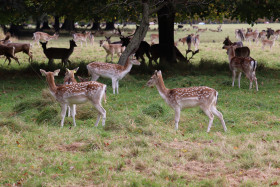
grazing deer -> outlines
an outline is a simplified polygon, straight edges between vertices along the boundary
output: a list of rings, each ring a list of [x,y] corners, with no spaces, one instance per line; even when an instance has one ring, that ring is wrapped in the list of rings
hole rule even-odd
[[[116,54],[117,54],[119,58],[125,49],[126,48],[121,45],[123,44],[110,44],[105,40],[100,40],[100,47],[103,47],[107,54],[105,59],[107,63],[107,59],[110,54],[111,56],[111,61],[113,61],[113,55]]]
[[[66,71],[64,79],[64,85],[73,84],[77,83],[76,78],[75,80],[75,76],[74,74],[78,71],[79,67],[75,68],[74,70],[70,70],[67,68],[66,67]],[[67,106],[68,110],[68,117],[70,117],[71,110],[69,105]],[[73,106],[74,114],[76,114],[76,105],[74,104]]]
[[[159,39],[159,34],[152,34],[150,35],[151,43],[154,43],[154,41]]]
[[[92,43],[94,39],[93,36],[90,35],[92,35],[91,32],[87,31],[83,34],[84,33],[77,33],[73,34],[73,39],[75,42],[80,41],[81,41],[81,47],[83,46],[82,43],[85,42],[86,44],[87,47],[87,39],[88,37],[92,44],[94,43]]]
[[[258,90],[258,85],[257,81],[256,74],[257,61],[250,57],[236,57],[235,54],[235,50],[236,46],[223,46],[228,50],[229,64],[230,69],[232,72],[232,85],[234,88],[235,76],[236,78],[236,73],[239,73],[238,78],[238,85],[240,89],[240,82],[242,71],[250,81],[250,84],[249,89],[253,88],[252,87],[252,82],[255,81],[256,87],[257,92]]]
[[[20,66],[20,64],[17,57],[15,57],[15,47],[10,47],[5,45],[1,45],[0,43],[0,55],[4,55],[6,58],[5,62],[4,60],[4,65],[7,59],[9,62],[8,66],[9,64],[10,66],[11,60],[10,58],[13,58]]]
[[[217,31],[220,32],[222,31],[222,25],[220,25],[217,27]]]
[[[42,32],[36,32],[34,33],[33,34],[32,40],[33,39],[34,39],[34,43],[37,42],[38,44],[38,46],[40,46],[39,43],[40,40],[43,40],[47,42],[53,39],[56,39],[60,36],[56,33],[55,32],[53,36],[52,36],[46,33]]]
[[[113,80],[112,81],[113,94],[115,94],[115,88],[117,92],[117,94],[119,94],[119,90],[118,92],[119,86],[119,80],[120,80],[128,73],[129,73],[133,65],[140,65],[140,63],[138,60],[134,59],[130,59],[128,58],[124,66],[117,64],[106,63],[100,62],[93,62],[87,65],[88,72],[92,77],[91,81],[96,81],[100,76],[105,78],[109,78]]]
[[[275,37],[271,40],[265,39],[261,40],[262,45],[262,49],[263,51],[265,46],[269,46],[270,47],[270,51],[271,50],[275,43],[275,41],[277,37]]]
[[[30,51],[31,45],[32,44],[26,43],[9,43],[5,45],[9,47],[14,47],[15,49],[14,53],[17,53],[22,52],[28,55],[29,57],[28,61],[29,60],[30,63],[32,60],[32,52]]]
[[[73,53],[74,49],[74,47],[78,47],[77,46],[75,42],[76,41],[70,40],[70,47],[69,49],[65,48],[46,48],[46,46],[48,42],[44,43],[40,42],[42,46],[43,50],[44,53],[49,60],[49,63],[52,63],[53,61],[53,59],[61,59],[62,61],[62,63],[65,67],[69,62],[69,64],[71,63],[69,59],[70,55]]]
[[[225,132],[227,129],[224,121],[223,116],[216,108],[218,93],[215,89],[204,86],[198,87],[181,88],[169,89],[165,87],[161,71],[155,71],[154,75],[150,79],[147,83],[147,86],[151,87],[156,86],[158,91],[160,95],[165,101],[169,106],[175,110],[175,128],[177,131],[180,117],[181,110],[185,108],[191,108],[199,106],[209,118],[209,122],[207,132],[209,132],[214,120],[214,115],[218,116],[223,126]]]
[[[106,114],[106,110],[102,107],[101,102],[102,98],[106,99],[105,93],[106,89],[106,85],[94,81],[72,84],[57,86],[55,85],[54,76],[58,76],[59,69],[52,72],[47,72],[41,68],[40,71],[42,75],[46,77],[47,82],[49,86],[49,89],[52,95],[60,104],[62,109],[61,114],[62,119],[61,122],[61,127],[63,127],[66,114],[67,105],[69,105],[71,109],[71,114],[73,118],[73,123],[76,127],[74,104],[81,104],[90,101],[94,106],[97,110],[99,114],[96,121],[95,125],[97,127],[102,115],[102,126],[105,126]]]
[[[183,37],[185,38],[180,38],[178,41],[183,43],[183,46],[187,41],[187,37]]]

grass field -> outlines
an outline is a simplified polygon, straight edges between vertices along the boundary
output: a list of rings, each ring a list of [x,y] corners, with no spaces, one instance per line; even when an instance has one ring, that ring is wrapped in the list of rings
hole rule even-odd
[[[227,35],[235,42],[234,29],[250,27],[250,25],[223,25],[221,33],[206,32],[201,34],[200,53],[195,56],[191,65],[179,64],[168,71],[162,72],[167,88],[186,87],[203,85],[215,88],[219,93],[218,108],[223,114],[229,132],[224,132],[219,121],[216,117],[210,133],[206,133],[208,121],[207,117],[198,107],[182,111],[178,131],[174,131],[174,111],[167,106],[156,90],[144,86],[151,75],[134,72],[120,81],[120,95],[112,95],[111,80],[99,78],[99,82],[107,84],[107,103],[103,105],[107,112],[106,126],[94,127],[96,112],[90,104],[78,105],[76,119],[77,127],[72,127],[72,119],[67,117],[64,127],[60,129],[60,106],[50,97],[45,79],[39,73],[39,68],[50,70],[47,66],[47,61],[40,46],[33,45],[34,63],[30,66],[27,61],[28,56],[24,54],[17,54],[23,65],[19,66],[13,61],[10,66],[4,65],[0,69],[0,186],[22,185],[27,186],[89,186],[93,185],[106,186],[261,186],[277,186],[280,181],[280,85],[279,40],[272,49],[261,50],[261,45],[251,44],[251,56],[258,61],[257,77],[259,84],[259,92],[249,89],[249,82],[243,74],[240,89],[231,87],[231,74],[228,67],[228,59],[225,50],[222,50],[222,42]],[[79,75],[85,71],[85,65],[96,60],[105,61],[105,51],[97,45],[101,37],[97,37],[93,46],[77,47],[70,58],[73,67],[80,66]],[[48,47],[53,46],[68,47],[70,36],[49,42]],[[280,24],[254,25],[259,30],[269,27],[280,29]],[[175,40],[194,31],[187,32],[176,31]],[[56,79],[56,83],[62,83],[65,70],[61,69],[60,76]],[[216,29],[217,25],[199,26]],[[179,45],[179,49],[183,52],[187,46]],[[146,38],[149,43],[149,36],[153,31],[149,31]],[[3,64],[4,58],[0,58],[0,64]],[[61,61],[56,61],[58,68]],[[116,56],[113,62],[117,62]]]

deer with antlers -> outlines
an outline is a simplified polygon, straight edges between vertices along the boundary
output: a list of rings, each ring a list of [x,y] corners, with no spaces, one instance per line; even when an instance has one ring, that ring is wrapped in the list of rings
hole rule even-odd
[[[236,77],[236,73],[239,73],[238,78],[238,85],[240,89],[240,81],[242,73],[243,72],[250,81],[249,90],[250,88],[251,90],[253,81],[254,81],[256,85],[256,89],[258,92],[258,85],[256,75],[257,61],[250,57],[239,57],[235,56],[235,52],[236,46],[232,46],[224,46],[223,49],[227,49],[228,53],[229,61],[229,65],[230,69],[232,72],[232,87],[234,87],[235,77]]]
[[[37,32],[33,33],[33,35],[32,39],[34,39],[34,43],[37,42],[38,46],[40,46],[39,41],[42,40],[46,42],[50,41],[51,40],[56,39],[60,36],[56,33],[53,34],[55,35],[50,35],[46,33],[42,32]]]
[[[102,107],[101,102],[102,98],[106,99],[105,94],[106,89],[106,85],[94,81],[71,84],[66,85],[56,86],[54,76],[57,76],[60,71],[59,69],[52,72],[47,72],[41,68],[40,71],[46,78],[50,91],[52,95],[60,104],[62,109],[61,112],[61,127],[63,127],[66,113],[67,105],[69,105],[71,109],[71,113],[73,120],[73,125],[76,126],[74,104],[81,104],[90,101],[98,111],[98,116],[95,125],[97,127],[101,117],[102,117],[102,126],[105,126],[106,114],[106,110]]]
[[[110,54],[111,56],[111,61],[113,61],[113,55],[116,54],[117,54],[119,58],[121,55],[121,53],[123,53],[125,49],[124,45],[123,47],[122,44],[111,44],[105,40],[100,40],[100,47],[103,47],[107,54],[105,58],[106,63],[107,61],[107,59]]]
[[[87,31],[84,33],[74,33],[73,35],[73,39],[75,42],[80,41],[81,43],[81,47],[83,47],[83,42],[85,42],[87,47],[87,38],[88,39],[90,40],[92,45],[93,45],[94,37],[91,33],[92,32]]]
[[[227,129],[223,117],[222,113],[218,111],[216,107],[217,103],[218,93],[215,89],[204,86],[197,87],[181,88],[169,89],[165,87],[161,71],[156,71],[147,83],[147,86],[151,87],[156,86],[158,91],[160,95],[165,101],[169,106],[175,110],[175,128],[177,131],[180,117],[181,110],[185,108],[191,108],[199,106],[209,118],[209,122],[207,132],[211,132],[210,131],[214,118],[215,114],[220,120],[225,132]]]
[[[124,66],[117,64],[106,63],[100,62],[93,62],[87,65],[88,72],[92,77],[91,81],[96,81],[100,76],[106,78],[110,78],[112,81],[113,94],[115,94],[115,88],[118,95],[119,93],[119,80],[120,80],[128,73],[129,73],[133,65],[140,65],[140,62],[137,60],[128,58]]]

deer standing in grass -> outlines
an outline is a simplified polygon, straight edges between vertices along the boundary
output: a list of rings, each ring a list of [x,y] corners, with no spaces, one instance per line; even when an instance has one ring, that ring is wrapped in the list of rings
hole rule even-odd
[[[88,72],[92,77],[91,81],[96,81],[100,76],[105,78],[109,78],[113,80],[112,81],[113,94],[115,94],[115,88],[118,95],[119,93],[119,80],[120,80],[128,73],[129,73],[133,65],[140,65],[140,63],[138,60],[134,59],[130,59],[128,58],[124,66],[117,64],[106,63],[100,62],[93,62],[87,65]]]
[[[56,39],[60,36],[56,33],[53,35],[52,36],[46,33],[42,32],[36,32],[34,33],[33,34],[33,38],[31,39],[34,39],[34,43],[37,42],[38,46],[40,46],[39,41],[42,40],[46,41],[47,42],[53,39]]]
[[[20,66],[20,64],[17,57],[15,57],[15,47],[12,47],[0,44],[0,55],[3,55],[7,58],[6,59],[4,63],[5,63],[7,59],[9,62],[8,66],[9,64],[10,66],[11,60],[10,58],[13,58]]]
[[[236,46],[224,46],[223,48],[228,50],[229,64],[230,69],[232,72],[232,87],[234,87],[235,77],[236,77],[236,73],[239,73],[238,78],[238,85],[240,89],[240,81],[242,73],[243,72],[250,81],[249,90],[250,88],[251,90],[253,81],[255,81],[256,87],[257,92],[258,90],[258,85],[256,75],[257,61],[250,57],[237,57],[235,56],[235,52]]]
[[[59,69],[52,72],[47,72],[44,70],[40,69],[41,74],[46,77],[47,82],[49,86],[49,89],[52,95],[60,104],[62,109],[61,114],[62,119],[61,122],[61,127],[63,127],[67,108],[67,105],[69,105],[71,109],[71,114],[73,118],[73,125],[76,126],[74,104],[81,104],[89,101],[92,103],[99,113],[95,124],[97,127],[102,115],[102,126],[105,126],[106,114],[106,110],[102,107],[101,102],[102,98],[106,99],[105,93],[106,89],[106,85],[94,81],[72,84],[56,86],[54,79],[54,76],[57,76],[60,71]]]
[[[265,46],[269,46],[270,47],[270,51],[271,50],[275,43],[275,41],[277,38],[275,35],[274,38],[272,40],[266,39],[264,39],[261,41],[262,45],[262,49],[263,51]]]
[[[75,68],[74,70],[70,70],[67,68],[66,67],[66,71],[64,79],[64,85],[72,84],[76,84],[77,82],[75,78],[75,73],[78,71],[79,67]],[[69,118],[71,114],[71,110],[70,106],[67,106],[68,112],[68,116]],[[74,104],[73,106],[74,114],[76,114],[76,105]]]
[[[100,40],[100,47],[103,47],[107,54],[105,59],[107,63],[107,59],[110,54],[111,56],[111,61],[113,61],[113,55],[115,54],[119,55],[117,56],[120,57],[122,52],[125,50],[125,47],[122,46],[122,44],[110,44],[105,40]]]
[[[147,83],[147,86],[152,87],[155,85],[160,95],[166,102],[169,106],[175,110],[175,128],[177,131],[180,117],[181,110],[185,108],[191,108],[199,106],[209,118],[209,122],[207,132],[209,132],[214,120],[214,115],[218,116],[223,126],[225,132],[227,129],[224,121],[223,116],[216,108],[218,93],[215,89],[204,86],[198,87],[181,88],[169,89],[165,87],[161,71],[155,71],[154,75],[151,78]]]
[[[83,34],[84,33],[77,33],[73,34],[73,39],[75,42],[80,41],[81,41],[81,47],[83,46],[83,42],[85,42],[87,47],[87,38],[89,38],[89,39],[93,45],[93,43],[94,37],[90,35],[92,35],[91,32],[87,31]]]

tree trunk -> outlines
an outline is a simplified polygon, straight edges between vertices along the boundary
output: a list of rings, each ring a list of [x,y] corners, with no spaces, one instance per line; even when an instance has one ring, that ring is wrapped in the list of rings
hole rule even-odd
[[[75,29],[74,22],[75,21],[66,18],[64,21],[64,22],[61,28],[62,29],[70,31],[73,31]]]
[[[114,24],[114,22],[106,22],[106,26],[105,30],[114,30],[115,29]]]
[[[43,22],[43,26],[42,26],[41,30],[50,29],[51,29],[48,24],[48,20]]]
[[[59,16],[55,16],[55,22],[53,26],[55,30],[55,32],[59,32],[60,29]]]
[[[164,66],[168,64],[176,63],[176,52],[174,49],[174,25],[175,13],[174,8],[171,3],[165,6],[157,12],[159,28],[159,36],[160,56],[160,65]]]
[[[6,24],[1,24],[2,29],[4,33],[5,34],[6,34],[8,30],[6,26],[4,25]]]
[[[92,26],[91,29],[92,30],[100,30],[100,22],[98,21],[94,21]]]
[[[34,30],[39,31],[40,29],[40,27],[41,23],[38,19],[36,22],[36,29]]]
[[[124,65],[130,55],[136,51],[138,49],[141,42],[144,38],[145,37],[149,27],[149,8],[148,1],[146,0],[142,0],[143,5],[143,9],[142,18],[140,25],[136,31],[133,38],[132,38],[130,42],[123,53],[122,54],[119,60],[118,64]]]

